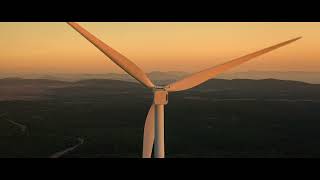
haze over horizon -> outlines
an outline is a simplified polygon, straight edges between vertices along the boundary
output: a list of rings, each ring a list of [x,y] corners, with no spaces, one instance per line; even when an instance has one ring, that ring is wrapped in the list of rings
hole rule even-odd
[[[285,72],[277,71],[245,71],[241,72],[228,72],[217,76],[213,79],[250,79],[254,80],[271,79],[298,81],[314,84],[320,84],[320,72],[289,71]],[[121,80],[125,81],[138,82],[133,78],[129,75],[125,73],[62,73],[0,73],[0,79],[14,78],[33,79],[43,79],[65,81],[76,81],[92,79],[102,79]],[[179,71],[173,71],[165,72],[157,71],[153,71],[146,74],[155,82],[172,82],[183,78],[190,74],[190,73]]]
[[[237,57],[295,37],[302,36],[303,38],[298,42],[260,57],[253,61],[248,62],[230,71],[230,73],[252,71],[295,71],[314,72],[320,70],[320,52],[317,48],[320,44],[320,23],[256,23],[252,22],[248,23],[145,23],[82,23],[81,24],[108,44],[132,60],[146,72],[160,71],[165,72],[171,71],[194,72],[223,63]],[[125,73],[105,57],[102,53],[71,29],[67,24],[62,22],[52,23],[11,23],[1,22],[0,27],[0,50],[0,73],[33,73],[42,74],[63,73],[88,74]]]

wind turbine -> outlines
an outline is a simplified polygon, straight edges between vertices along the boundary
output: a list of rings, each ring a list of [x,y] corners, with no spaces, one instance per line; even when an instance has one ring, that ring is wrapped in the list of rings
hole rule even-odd
[[[269,47],[227,62],[217,66],[211,67],[202,71],[193,74],[175,82],[165,86],[160,86],[154,85],[145,73],[140,68],[127,58],[106,44],[75,22],[66,22],[101,51],[116,64],[146,87],[154,92],[154,98],[146,119],[144,128],[143,149],[142,158],[150,158],[152,154],[152,150],[154,149],[154,158],[165,158],[164,125],[164,107],[168,102],[168,92],[175,92],[190,89],[203,83],[223,72],[259,56],[291,43],[301,38],[302,37],[295,38]]]

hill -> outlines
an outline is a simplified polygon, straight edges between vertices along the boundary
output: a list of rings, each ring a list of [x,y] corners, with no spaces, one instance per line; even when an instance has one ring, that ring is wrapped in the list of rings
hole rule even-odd
[[[166,151],[168,157],[320,157],[319,129],[320,105],[320,85],[299,82],[270,79],[260,80],[237,79],[233,80],[213,79],[202,85],[187,91],[169,94],[169,103],[166,107],[165,113],[166,119]],[[149,108],[152,102],[152,93],[138,83],[103,79],[82,80],[75,82],[68,82],[39,79],[0,79],[0,86],[0,108],[0,157],[49,157],[54,154],[77,144],[80,137],[85,143],[69,153],[63,157],[140,157],[141,151],[144,122]],[[17,124],[23,125],[28,130],[22,133],[20,128]]]

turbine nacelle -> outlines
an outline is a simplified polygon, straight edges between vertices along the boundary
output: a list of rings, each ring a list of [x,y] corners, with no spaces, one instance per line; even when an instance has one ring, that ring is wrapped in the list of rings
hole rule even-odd
[[[157,105],[164,105],[168,104],[168,92],[165,87],[160,86],[156,86],[153,88],[154,96],[154,104]]]

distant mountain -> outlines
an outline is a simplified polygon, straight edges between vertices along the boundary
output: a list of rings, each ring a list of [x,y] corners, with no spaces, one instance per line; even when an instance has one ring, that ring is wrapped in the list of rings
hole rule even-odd
[[[4,79],[0,79],[0,101],[7,100],[27,100],[42,99],[46,97],[50,92],[50,89],[56,88],[63,87],[67,86],[67,82],[53,80],[43,79],[33,79],[11,78],[6,78]]]
[[[15,78],[2,78],[4,79],[0,79],[0,84],[1,86],[16,85],[20,86],[23,85],[32,86],[36,85],[43,86],[50,86],[66,84],[67,82],[55,80],[47,79],[33,79]]]
[[[220,79],[252,79],[256,80],[263,79],[268,79],[273,78],[271,79],[289,80],[298,81],[316,84],[320,84],[320,72],[315,72],[293,71],[284,72],[272,71],[249,71],[245,72],[234,72],[222,74],[216,77]],[[42,74],[25,74],[27,73],[21,74],[16,73],[14,74],[0,74],[0,78],[17,77],[22,77],[28,79],[46,79],[64,81],[76,81],[90,79],[109,79],[127,81],[134,82],[138,82],[127,74],[112,73],[100,74],[72,74],[64,73]],[[147,73],[151,80],[158,84],[166,84],[175,81],[184,77],[190,74],[186,72],[172,71],[167,72],[153,71],[154,72]]]
[[[218,78],[227,79],[267,79],[271,78],[275,79],[288,80],[300,81],[310,83],[316,84],[320,84],[320,72],[314,72],[294,71],[283,72],[275,71],[248,71],[246,72],[238,72],[222,74],[218,76]]]
[[[0,78],[17,77],[22,77],[28,79],[46,79],[62,81],[77,81],[91,79],[107,79],[118,80],[136,82],[136,80],[129,75],[127,74],[110,73],[104,74],[73,74],[61,73],[57,73],[55,74],[46,75],[42,74],[6,74],[0,75]],[[189,74],[185,72],[172,71],[166,72],[155,71],[153,72],[147,73],[151,80],[155,82],[160,84],[164,83],[168,83],[179,79]]]
[[[150,93],[147,89],[135,82],[127,82],[118,80],[102,79],[90,79],[73,82],[57,81],[53,80],[39,79],[4,78],[6,79],[0,79],[0,100],[27,100],[47,98],[57,95],[57,93],[64,97],[76,95],[80,97],[90,95],[94,98],[100,95],[112,94],[117,95],[121,94]],[[203,96],[222,98],[273,98],[277,98],[286,99],[291,98],[310,99],[308,100],[320,99],[320,84],[311,84],[302,82],[271,79],[258,80],[242,79],[229,80],[219,79],[213,79],[201,85],[187,91],[182,92],[182,94],[187,94],[193,91],[197,91],[201,93],[191,93],[198,97]],[[161,75],[161,73],[155,73],[153,76]]]

